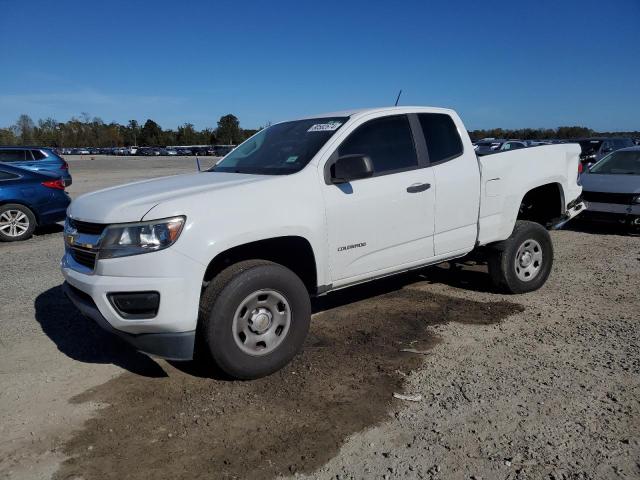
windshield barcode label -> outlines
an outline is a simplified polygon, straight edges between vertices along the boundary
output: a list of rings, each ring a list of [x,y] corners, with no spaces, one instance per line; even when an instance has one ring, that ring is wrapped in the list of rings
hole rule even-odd
[[[329,123],[315,124],[308,129],[307,132],[332,131],[334,131],[338,129],[342,124],[343,123],[337,122],[327,122]]]

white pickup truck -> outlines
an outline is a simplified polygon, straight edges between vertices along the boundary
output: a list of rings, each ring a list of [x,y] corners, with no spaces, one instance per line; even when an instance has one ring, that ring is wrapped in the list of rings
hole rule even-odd
[[[260,131],[206,171],[143,181],[86,194],[71,202],[65,228],[65,253],[61,263],[67,296],[86,315],[144,352],[173,360],[188,360],[201,351],[229,376],[247,379],[268,375],[285,365],[302,346],[311,321],[310,297],[385,276],[464,256],[480,246],[489,252],[489,279],[504,292],[523,293],[542,287],[552,269],[553,249],[547,227],[577,214],[585,207],[579,200],[578,168],[580,149],[578,145],[541,146],[478,158],[463,123],[453,110],[427,107],[395,107],[341,112],[276,124]]]

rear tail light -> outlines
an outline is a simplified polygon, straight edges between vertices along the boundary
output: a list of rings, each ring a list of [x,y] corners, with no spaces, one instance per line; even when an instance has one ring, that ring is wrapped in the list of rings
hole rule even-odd
[[[578,174],[584,173],[583,172],[584,168],[582,162],[579,162],[578,165]]]
[[[63,180],[61,179],[55,179],[57,180],[53,180],[42,182],[42,185],[46,187],[54,189],[63,190],[65,189],[65,184]]]

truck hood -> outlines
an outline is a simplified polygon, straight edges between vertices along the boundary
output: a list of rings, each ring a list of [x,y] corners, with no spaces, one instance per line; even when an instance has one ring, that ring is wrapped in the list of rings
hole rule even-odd
[[[270,177],[256,175],[214,172],[202,172],[196,173],[157,178],[113,187],[82,195],[73,201],[68,209],[69,216],[82,221],[107,224],[140,221],[146,213],[156,206],[166,201],[187,197],[208,191],[218,190],[262,180]]]
[[[624,175],[602,174],[585,173],[581,177],[581,181],[584,191],[615,193],[640,193],[640,175]]]

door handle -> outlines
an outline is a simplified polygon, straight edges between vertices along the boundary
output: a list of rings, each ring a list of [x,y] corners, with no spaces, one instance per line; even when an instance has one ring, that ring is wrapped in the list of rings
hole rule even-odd
[[[417,184],[413,184],[406,189],[408,193],[416,193],[428,190],[431,186],[431,184],[427,183],[415,183]]]

